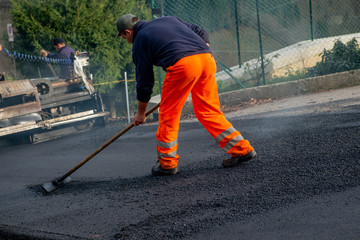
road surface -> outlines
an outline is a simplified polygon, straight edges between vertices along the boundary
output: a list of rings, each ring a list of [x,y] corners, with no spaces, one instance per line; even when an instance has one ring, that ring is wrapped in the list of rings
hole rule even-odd
[[[227,157],[203,127],[195,120],[181,121],[179,137],[180,174],[169,177],[151,177],[151,168],[156,162],[155,142],[156,123],[146,124],[132,129],[96,156],[72,175],[72,181],[48,195],[44,195],[40,187],[42,183],[60,177],[103,144],[123,128],[115,125],[38,144],[7,146],[0,147],[0,239],[172,239],[328,239],[360,239],[360,86],[338,90],[289,98],[258,105],[226,114],[233,124],[256,149],[258,157],[239,167],[230,169],[223,169],[220,162]]]

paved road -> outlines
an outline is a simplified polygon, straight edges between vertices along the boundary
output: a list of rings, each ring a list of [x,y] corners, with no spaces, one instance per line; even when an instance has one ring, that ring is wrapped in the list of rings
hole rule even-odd
[[[73,181],[49,195],[43,195],[40,184],[61,176],[123,128],[117,125],[33,145],[2,146],[0,150],[0,239],[275,239],[360,239],[360,233],[360,123],[360,86],[339,90],[284,99],[226,114],[230,120],[254,146],[259,154],[257,158],[237,168],[225,169],[221,168],[221,160],[226,157],[203,127],[197,121],[188,120],[181,123],[179,136],[180,174],[169,177],[150,177],[150,170],[155,161],[155,140],[156,124],[148,124],[132,129],[72,175]]]

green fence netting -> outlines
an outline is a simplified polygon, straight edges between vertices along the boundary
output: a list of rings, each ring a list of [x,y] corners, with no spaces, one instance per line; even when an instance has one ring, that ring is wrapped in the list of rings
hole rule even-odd
[[[334,46],[335,41],[339,40],[345,44],[354,38],[358,41],[360,40],[360,1],[354,0],[264,0],[152,0],[151,5],[154,18],[165,16],[174,15],[185,21],[200,25],[210,33],[211,48],[218,65],[217,81],[228,81],[241,87],[247,87],[272,83],[277,81],[294,80],[304,77],[310,68],[314,67],[321,59],[324,49],[331,50]]]

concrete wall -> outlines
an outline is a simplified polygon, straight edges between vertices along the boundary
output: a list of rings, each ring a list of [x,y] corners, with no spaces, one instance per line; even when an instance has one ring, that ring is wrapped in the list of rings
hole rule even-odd
[[[337,73],[323,76],[316,77],[289,82],[275,84],[239,90],[221,94],[219,96],[221,104],[230,106],[237,105],[250,100],[251,98],[260,99],[276,99],[299,95],[301,94],[312,93],[320,91],[327,91],[333,89],[355,86],[356,85],[360,85],[360,69],[346,72]]]
[[[7,24],[12,23],[11,14],[10,9],[11,11],[11,6],[9,1],[7,0],[0,0],[0,44],[4,47],[4,44],[9,44],[8,40],[7,29]],[[13,75],[14,71],[14,66],[12,60],[5,55],[3,51],[1,54],[0,52],[0,72],[5,72],[7,76],[8,74]],[[12,50],[8,48],[8,45],[5,47],[9,49],[10,50]]]
[[[242,103],[247,102],[252,98],[260,100],[273,99],[279,99],[304,94],[335,89],[360,85],[360,69],[350,71],[321,76],[295,81],[263,86],[244,89],[223,93],[219,94],[220,104],[226,106],[232,106],[239,105]],[[189,97],[184,106],[182,112],[182,116],[193,113],[191,97]],[[153,96],[148,107],[149,108],[160,102],[160,96]]]
[[[0,0],[0,38],[0,42],[3,43],[3,35],[6,35],[7,37],[7,25],[8,23],[12,23],[11,16],[11,11],[10,13],[11,6],[9,1],[7,0]]]
[[[321,56],[320,56],[324,49],[330,50],[333,48],[335,40],[339,40],[346,43],[355,37],[359,43],[360,41],[360,33],[352,34],[333,37],[312,40],[303,41],[265,55],[264,58],[271,60],[271,64],[266,65],[265,72],[274,77],[285,76],[289,70],[294,71],[315,66],[317,62],[321,61]],[[260,67],[258,59],[254,59],[247,62],[243,63],[242,67],[235,66],[231,68],[232,72],[231,73],[242,81],[254,78],[248,73],[256,70],[261,68]],[[234,80],[227,74],[223,71],[216,73],[216,76],[217,81],[222,81],[222,86],[228,86],[236,84]]]

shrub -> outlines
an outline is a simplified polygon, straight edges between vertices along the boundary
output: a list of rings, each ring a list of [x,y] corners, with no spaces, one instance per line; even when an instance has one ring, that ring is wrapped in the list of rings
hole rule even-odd
[[[329,50],[324,49],[324,50],[321,54],[323,59],[313,67],[307,69],[307,77],[319,76],[339,72],[347,71],[360,68],[360,49],[357,40],[354,38],[345,44],[338,40],[335,43],[333,49]]]

